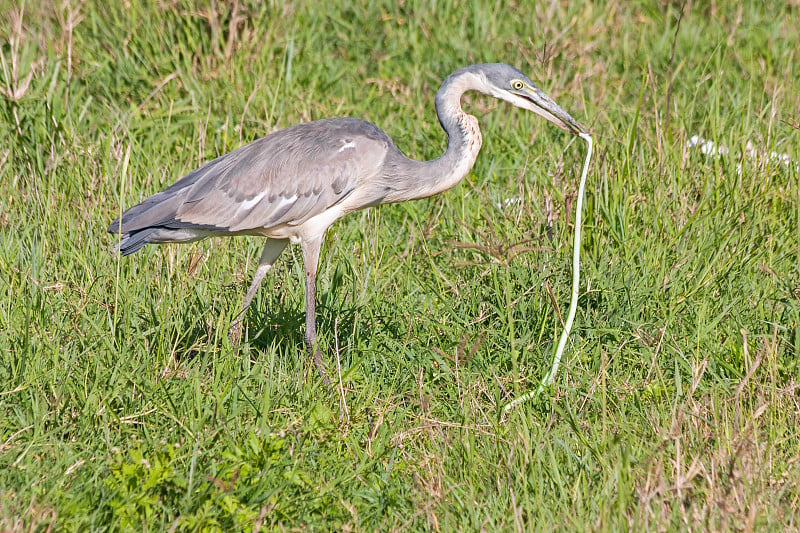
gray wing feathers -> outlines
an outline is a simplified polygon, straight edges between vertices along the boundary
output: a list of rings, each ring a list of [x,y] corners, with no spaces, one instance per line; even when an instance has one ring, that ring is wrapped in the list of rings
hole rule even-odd
[[[297,225],[333,206],[353,190],[361,179],[370,177],[377,171],[385,156],[388,144],[386,140],[372,138],[347,126],[365,124],[360,122],[330,125],[322,121],[287,129],[261,139],[233,153],[230,167],[194,185],[175,216],[179,220],[201,225],[219,225],[222,221],[231,232],[285,224]]]
[[[128,233],[138,231],[155,226],[164,226],[174,221],[175,214],[180,206],[184,201],[189,190],[201,179],[224,168],[226,156],[222,156],[197,169],[185,176],[168,188],[147,198],[142,202],[126,210],[119,219],[115,219],[108,228],[109,233]]]
[[[335,205],[352,192],[362,179],[368,179],[380,169],[391,141],[382,131],[370,123],[355,119],[329,119],[303,124],[275,132],[210,162],[189,174],[170,187],[125,212],[122,217],[122,232],[127,233],[153,227],[203,229],[221,233],[271,227],[283,224],[297,225]],[[119,232],[119,221],[114,221],[108,231]]]

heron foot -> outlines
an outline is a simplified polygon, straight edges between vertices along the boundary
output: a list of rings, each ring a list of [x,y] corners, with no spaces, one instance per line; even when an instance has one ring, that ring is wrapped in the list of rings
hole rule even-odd
[[[321,352],[318,347],[313,354],[313,360],[319,375],[322,379],[324,385],[329,386],[331,382],[327,371],[325,365],[323,357]]]
[[[241,318],[237,318],[231,325],[229,329],[228,335],[231,342],[234,347],[238,346],[242,336],[242,331],[243,327],[242,325],[243,321]]]

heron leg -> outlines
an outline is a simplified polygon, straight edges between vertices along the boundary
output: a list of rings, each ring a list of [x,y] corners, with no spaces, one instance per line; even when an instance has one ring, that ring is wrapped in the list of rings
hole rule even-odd
[[[252,301],[261,283],[275,261],[288,244],[288,240],[282,239],[268,239],[264,246],[258,266],[255,272],[253,280],[244,299],[241,310],[235,319],[230,329],[230,336],[233,344],[237,344],[241,337],[242,324],[245,312]]]
[[[321,235],[302,242],[302,249],[306,281],[306,316],[305,343],[308,350],[311,355],[319,373],[326,385],[330,383],[321,353],[316,341],[316,280],[322,237]]]

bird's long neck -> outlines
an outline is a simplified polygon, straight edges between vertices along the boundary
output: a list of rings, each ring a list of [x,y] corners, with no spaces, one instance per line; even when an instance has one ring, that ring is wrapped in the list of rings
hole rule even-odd
[[[482,84],[477,75],[462,69],[449,76],[443,83],[436,95],[435,104],[438,119],[448,138],[447,148],[443,155],[431,161],[417,161],[403,157],[395,163],[393,172],[403,177],[395,182],[396,188],[385,198],[383,202],[394,202],[417,198],[424,198],[450,189],[463,179],[472,169],[482,144],[482,138],[477,119],[463,111],[460,103],[462,95],[469,90],[480,90]]]

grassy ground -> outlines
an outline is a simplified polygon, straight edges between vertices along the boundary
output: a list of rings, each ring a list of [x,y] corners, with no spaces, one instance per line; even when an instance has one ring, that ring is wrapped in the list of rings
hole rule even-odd
[[[799,529],[800,485],[800,184],[797,167],[769,159],[773,150],[800,162],[800,3],[787,2],[688,2],[686,6],[662,2],[496,2],[370,1],[339,9],[336,2],[91,2],[2,0],[0,23],[0,530],[259,530],[442,530]],[[277,128],[329,115],[361,116],[379,124],[413,158],[435,158],[445,146],[433,109],[433,95],[443,77],[458,66],[500,60],[520,67],[595,134],[598,151],[589,180],[580,308],[563,368],[547,399],[527,404],[501,425],[499,408],[544,375],[569,297],[571,225],[578,175],[585,147],[537,118],[486,97],[469,96],[464,106],[480,119],[486,141],[474,170],[460,186],[436,198],[357,213],[337,223],[325,240],[319,285],[319,330],[338,384],[333,392],[322,387],[302,346],[303,292],[299,249],[287,249],[248,313],[247,342],[235,349],[226,336],[260,252],[259,239],[240,238],[147,249],[125,260],[110,253],[106,226],[117,214],[207,160]],[[686,143],[695,134],[730,148],[726,157],[709,157]]]

